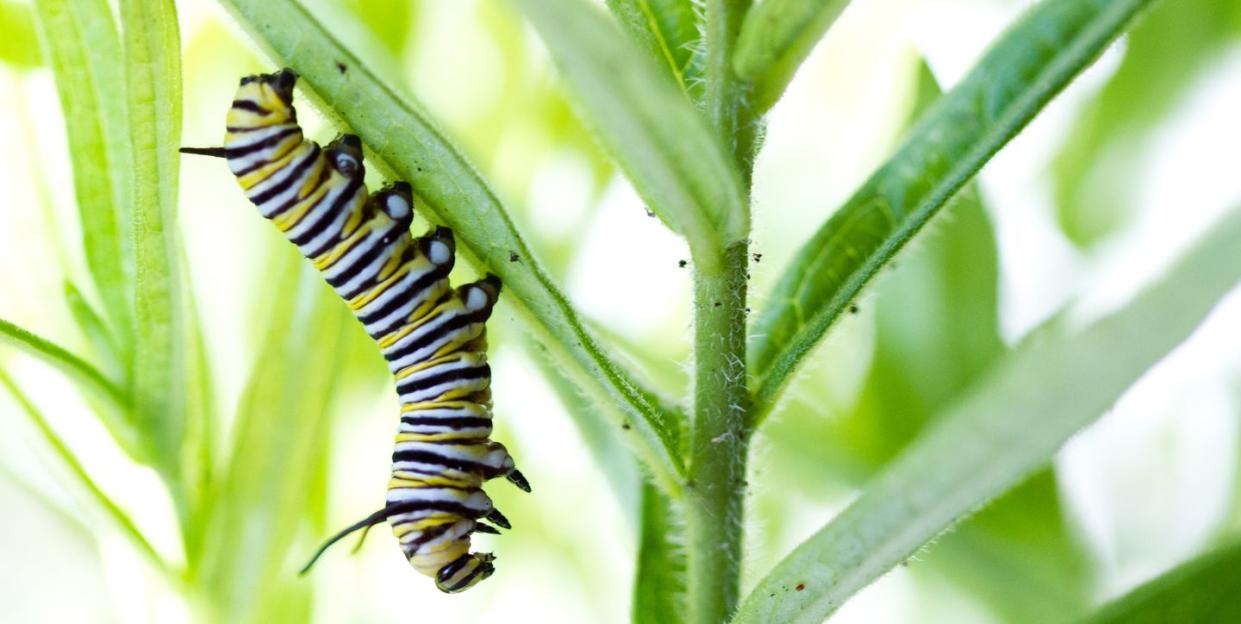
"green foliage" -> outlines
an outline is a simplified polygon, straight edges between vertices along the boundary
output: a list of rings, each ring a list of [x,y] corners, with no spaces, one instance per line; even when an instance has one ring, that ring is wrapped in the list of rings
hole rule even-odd
[[[781,96],[797,69],[840,14],[849,5],[849,0],[766,0],[750,11],[742,25],[733,62],[737,77],[751,85],[751,106],[760,113],[770,108]]]
[[[1138,186],[1130,183],[1140,172],[1140,156],[1152,139],[1150,132],[1176,107],[1186,88],[1227,43],[1241,37],[1241,4],[1228,0],[1186,0],[1158,3],[1126,39],[1122,63],[1097,96],[1088,102],[1066,135],[1065,143],[1054,163],[1057,214],[1064,233],[1078,245],[1090,246],[1125,223],[1132,213]]]
[[[43,61],[41,57],[34,24],[33,12],[30,5],[4,0],[0,0],[0,61],[17,68],[33,68],[41,65]]]
[[[818,622],[839,608],[844,601],[888,570],[908,558],[931,539],[1041,466],[1072,434],[1099,416],[1146,370],[1187,337],[1220,298],[1241,279],[1241,211],[1235,211],[1206,236],[1160,280],[1123,309],[1080,330],[1071,329],[1067,320],[1054,319],[996,366],[983,383],[965,394],[936,424],[887,465],[848,508],[800,546],[765,577],[743,603],[734,622]]]
[[[689,241],[695,260],[703,270],[712,270],[724,246],[744,239],[749,229],[748,212],[739,180],[731,162],[692,104],[604,15],[582,0],[515,0],[517,4],[543,37],[565,80],[576,92],[585,114],[651,210]]]
[[[751,180],[766,113],[848,2],[844,0],[607,0],[608,13],[586,0],[511,0],[548,49],[564,86],[545,84],[521,29],[502,6],[480,5],[477,16],[501,59],[504,98],[466,133],[469,148],[488,143],[509,124],[537,124],[557,148],[587,155],[596,194],[616,169],[691,251],[694,291],[692,384],[668,361],[645,367],[660,382],[648,384],[613,353],[644,361],[643,346],[595,324],[576,310],[552,276],[563,273],[572,249],[545,249],[522,235],[497,190],[392,72],[417,51],[410,26],[422,15],[422,3],[332,1],[322,22],[295,0],[221,0],[274,62],[297,70],[302,89],[337,128],[358,133],[380,175],[412,183],[422,216],[451,227],[474,269],[496,273],[505,283],[504,300],[533,331],[526,341],[638,531],[631,605],[634,622],[820,622],[873,580],[937,540],[913,572],[945,575],[1009,623],[1081,618],[1088,606],[1089,570],[1064,521],[1049,460],[1069,436],[1101,415],[1145,370],[1179,344],[1241,275],[1241,212],[1225,218],[1157,283],[1114,312],[1082,328],[1059,316],[1012,349],[1000,338],[997,243],[972,176],[1122,32],[1149,0],[1042,0],[1002,34],[966,77],[943,97],[925,65],[918,72],[917,122],[890,158],[802,246],[747,332]],[[315,617],[314,585],[293,575],[324,531],[334,400],[347,382],[339,367],[362,339],[340,304],[289,248],[272,257],[256,318],[261,333],[235,414],[216,406],[205,328],[189,287],[186,244],[176,235],[182,76],[178,23],[172,0],[120,0],[116,15],[105,0],[36,0],[32,6],[0,0],[0,60],[18,71],[49,64],[64,114],[87,275],[66,274],[63,305],[84,339],[80,354],[0,319],[0,341],[61,371],[84,395],[120,448],[158,472],[178,518],[183,557],[161,553],[90,472],[51,420],[4,371],[0,381],[82,497],[181,591],[203,619],[234,622],[305,621]],[[1093,187],[1091,170],[1166,113],[1193,74],[1237,31],[1236,8],[1217,0],[1163,3],[1134,33],[1119,71],[1085,110],[1057,163],[1063,225],[1078,242],[1090,243],[1116,226],[1112,214],[1089,207],[1123,192]],[[853,401],[828,413],[794,414],[759,433],[836,485],[863,485],[861,496],[741,595],[748,486],[750,441],[795,371],[842,315],[873,319],[873,356]],[[1130,621],[1143,615],[1194,622],[1224,616],[1234,546],[1178,569],[1103,610],[1098,621]],[[865,287],[885,268],[894,269],[865,311],[854,308]],[[683,408],[650,387],[681,391]],[[355,51],[340,43],[348,32],[364,40]],[[911,242],[915,247],[896,269],[893,258]]]
[[[1236,621],[1241,617],[1241,605],[1236,598],[1241,589],[1241,577],[1236,573],[1241,563],[1241,545],[1233,544],[1185,563],[1114,601],[1089,620],[1090,624],[1150,624],[1172,622],[1183,624],[1206,624]]]
[[[1034,7],[997,42],[968,75],[925,116],[893,156],[802,247],[781,278],[755,324],[754,333],[761,338],[750,353],[755,397],[754,422],[760,422],[799,363],[866,286],[997,150],[1031,120],[1045,104],[1094,59],[1148,1],[1140,0],[1107,1],[1049,0]]]
[[[698,31],[693,0],[606,0],[608,6],[620,23],[638,43],[642,45],[656,61],[664,66],[680,88],[687,93],[695,93],[701,89],[701,60],[696,58],[695,50],[698,45]]]

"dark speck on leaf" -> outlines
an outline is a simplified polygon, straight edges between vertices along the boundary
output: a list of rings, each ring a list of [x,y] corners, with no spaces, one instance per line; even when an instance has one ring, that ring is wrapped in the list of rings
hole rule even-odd
[[[849,307],[849,313],[852,314],[857,314],[859,310],[858,305],[854,304]]]
[[[508,258],[510,262],[518,262],[520,259],[519,255],[516,252],[510,251],[509,256],[509,258]]]
[[[795,590],[799,592],[803,591],[806,587],[804,583],[798,583],[800,584],[796,585]]]
[[[626,431],[631,429],[631,425],[628,423],[622,423],[621,428]]]
[[[721,306],[721,303],[719,302],[714,302],[712,306],[717,308]]]
[[[687,260],[679,260],[677,265],[681,268],[685,268],[688,264]]]
[[[342,74],[346,73],[347,69],[348,69],[346,65],[340,61],[336,61],[335,65],[340,73]]]
[[[752,256],[754,262],[756,263],[760,262],[763,254],[759,253],[753,253]]]
[[[652,218],[656,216],[655,212],[647,208],[645,211],[647,216]]]

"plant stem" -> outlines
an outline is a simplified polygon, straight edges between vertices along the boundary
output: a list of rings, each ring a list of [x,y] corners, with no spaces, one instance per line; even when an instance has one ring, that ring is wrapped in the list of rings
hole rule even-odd
[[[695,410],[691,424],[688,477],[685,489],[685,517],[688,546],[688,615],[685,621],[691,624],[721,624],[732,614],[738,601],[741,561],[748,439],[745,427],[750,401],[747,383],[746,354],[746,327],[748,240],[731,241],[714,263],[695,257]],[[748,194],[757,132],[746,107],[746,85],[735,76],[732,66],[733,47],[751,0],[708,0],[705,15],[705,83],[702,106],[722,145],[733,155]]]
[[[715,272],[697,272],[695,288],[695,357],[696,361],[695,412],[691,433],[689,479],[685,488],[688,549],[688,586],[689,622],[695,624],[718,624],[726,620],[736,606],[739,588],[747,448],[744,426],[749,399],[746,383],[746,293],[747,243],[741,242],[726,248]]]

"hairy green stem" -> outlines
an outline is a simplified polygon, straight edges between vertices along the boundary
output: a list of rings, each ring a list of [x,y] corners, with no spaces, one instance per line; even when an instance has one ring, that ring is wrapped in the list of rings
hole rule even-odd
[[[685,488],[687,537],[689,549],[688,582],[689,622],[697,624],[718,624],[726,620],[738,603],[747,447],[747,437],[744,427],[749,400],[746,384],[745,331],[747,244],[741,241],[726,249],[716,271],[698,271],[695,280],[695,356],[696,362],[695,409],[690,442],[689,478]]]
[[[748,188],[755,140],[755,135],[748,111],[747,84],[738,78],[733,67],[733,53],[743,20],[751,4],[751,0],[713,0],[706,3],[704,19],[704,37],[705,49],[703,107],[708,120],[715,129],[725,148],[734,155],[744,183]]]

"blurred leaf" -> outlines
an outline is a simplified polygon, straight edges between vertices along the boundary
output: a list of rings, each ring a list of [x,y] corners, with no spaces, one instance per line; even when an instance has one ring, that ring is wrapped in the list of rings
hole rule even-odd
[[[179,32],[173,0],[120,0],[124,36],[126,68],[126,94],[132,144],[134,284],[134,360],[132,374],[135,421],[145,435],[157,464],[172,481],[174,493],[178,495],[182,445],[185,432],[186,404],[184,324],[177,259],[176,218],[181,112],[181,78]]]
[[[677,624],[684,621],[686,613],[685,597],[687,564],[685,546],[685,528],[678,509],[661,491],[649,484],[642,485],[641,535],[633,591],[632,622],[637,623]]]
[[[830,418],[821,428],[827,430],[805,445],[817,456],[864,469],[852,479],[867,478],[916,437],[953,398],[980,378],[1006,350],[1000,334],[998,250],[992,228],[975,185],[969,183],[950,205],[951,218],[934,225],[919,248],[907,255],[889,278],[876,287],[874,357],[857,403],[851,412]],[[911,569],[950,573],[951,578],[982,598],[1007,621],[1037,623],[1060,620],[1084,612],[1089,584],[1083,558],[1062,516],[1053,474],[1044,470],[1022,486],[1015,488],[937,542],[936,548]],[[916,119],[942,95],[926,65],[920,63],[916,102],[910,118]]]
[[[224,4],[276,58],[286,62],[303,77],[302,85],[328,116],[340,115],[372,150],[368,154],[378,169],[391,177],[411,182],[424,207],[455,231],[459,249],[473,255],[479,268],[490,270],[504,280],[504,301],[517,302],[526,319],[537,329],[558,360],[575,369],[573,376],[583,382],[591,394],[622,407],[638,435],[627,438],[662,488],[675,493],[684,470],[679,447],[682,424],[675,414],[662,410],[658,398],[609,357],[585,327],[563,293],[558,290],[517,231],[496,196],[474,168],[413,103],[397,96],[336,42],[323,27],[292,0],[222,0]],[[341,74],[335,63],[346,62],[350,70]],[[521,262],[510,262],[510,254],[517,254]]]
[[[120,388],[92,365],[62,347],[0,318],[0,342],[6,342],[58,369],[81,390],[89,396],[100,400],[103,404],[98,411],[100,419],[122,448],[141,461],[144,448],[141,443],[141,435],[126,418],[130,408],[126,395]]]
[[[66,303],[74,320],[101,361],[101,368],[113,379],[126,377],[125,367],[113,338],[103,320],[72,282],[66,280],[65,285]]]
[[[749,218],[738,172],[693,104],[662,72],[597,9],[584,0],[513,0],[542,36],[565,81],[572,86],[586,119],[596,129],[645,203],[672,229],[686,237],[700,269],[713,270],[724,247],[748,236]]]
[[[999,38],[972,71],[921,120],[897,151],[800,249],[778,282],[752,329],[757,340],[750,352],[755,396],[753,415],[755,425],[767,414],[795,368],[860,292],[975,173],[1061,89],[1106,47],[1150,0],[1046,0],[1029,11]]]
[[[695,65],[695,48],[700,40],[693,0],[606,0],[607,5],[621,24],[638,43],[647,49],[652,58],[665,67],[683,92],[690,93],[697,89],[701,80],[701,68]]]
[[[1241,544],[1235,544],[1209,553],[1181,565],[1107,605],[1087,621],[1092,624],[1158,624],[1174,622],[1178,624],[1210,624],[1241,621],[1241,573]]]
[[[1074,332],[1063,319],[1051,322],[1000,362],[984,380],[880,472],[849,507],[797,548],[770,572],[744,601],[734,622],[820,622],[859,590],[915,552],[948,527],[1038,469],[1074,433],[1100,416],[1133,382],[1191,333],[1217,301],[1241,280],[1241,213],[1238,209],[1217,224],[1156,283],[1134,298],[1125,308]]]
[[[417,12],[417,2],[412,0],[344,0],[344,4],[364,23],[375,39],[379,41],[392,55],[399,57],[403,54],[413,33]]]
[[[18,3],[7,0],[0,0],[0,61],[18,69],[27,69],[43,65],[35,28],[33,12],[29,4]]]
[[[1066,136],[1065,143],[1053,163],[1057,207],[1061,228],[1077,245],[1088,246],[1117,228],[1132,214],[1141,185],[1133,183],[1141,174],[1142,156],[1147,153],[1159,124],[1185,96],[1187,87],[1200,76],[1203,66],[1225,49],[1225,44],[1241,35],[1241,4],[1233,0],[1183,0],[1159,3],[1127,36],[1123,61],[1100,92],[1086,104]]]
[[[63,465],[90,499],[119,527],[121,531],[150,562],[165,573],[172,573],[169,567],[125,512],[101,490],[73,452],[50,424],[47,419],[4,371],[0,368],[0,385],[4,386],[21,408]]]
[[[134,250],[128,244],[131,227],[131,168],[133,163],[127,101],[123,95],[126,76],[122,48],[107,0],[38,0],[34,3],[41,41],[51,63],[63,111],[86,260],[124,360],[129,365],[134,318],[129,299],[133,286],[133,275],[128,271]]]
[[[738,77],[751,85],[751,105],[758,115],[767,110],[779,99],[798,68],[848,4],[850,0],[766,0],[749,11],[744,20],[733,58],[733,65]]]
[[[326,485],[319,465],[329,457],[330,433],[329,405],[336,380],[347,317],[344,306],[322,285],[321,278],[290,249],[282,249],[273,262],[274,290],[266,301],[270,311],[261,351],[238,407],[230,463],[211,499],[201,550],[190,552],[191,574],[201,579],[212,600],[211,621],[243,622],[308,621],[312,584],[295,574],[309,551],[291,549],[309,525],[316,531],[322,530],[323,518],[307,515],[307,500],[321,495]]]

